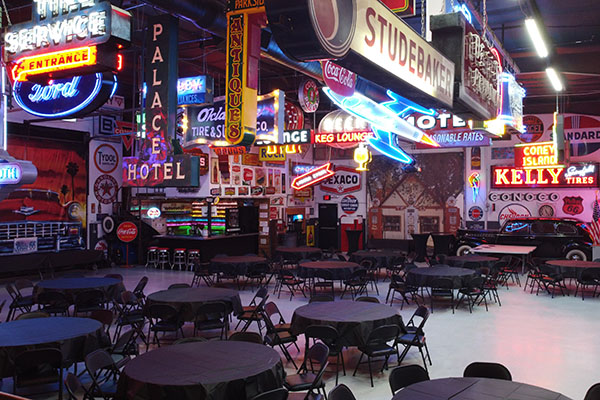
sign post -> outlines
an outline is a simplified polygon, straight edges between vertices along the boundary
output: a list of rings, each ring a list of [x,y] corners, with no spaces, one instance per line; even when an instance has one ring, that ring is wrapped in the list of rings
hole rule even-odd
[[[126,244],[126,255],[125,260],[126,264],[122,268],[130,268],[133,266],[129,265],[129,243],[136,239],[138,235],[138,228],[134,223],[129,221],[125,221],[120,224],[117,229],[117,238]]]

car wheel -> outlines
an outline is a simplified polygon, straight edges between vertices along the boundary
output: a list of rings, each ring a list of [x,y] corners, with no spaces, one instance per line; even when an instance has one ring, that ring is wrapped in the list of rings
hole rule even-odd
[[[468,254],[472,248],[472,247],[466,244],[462,244],[464,245],[460,245],[456,251],[456,255],[458,256],[462,256]]]
[[[572,260],[576,260],[587,261],[587,257],[585,253],[581,250],[577,249],[571,249],[573,250],[568,251],[565,257],[567,259]]]

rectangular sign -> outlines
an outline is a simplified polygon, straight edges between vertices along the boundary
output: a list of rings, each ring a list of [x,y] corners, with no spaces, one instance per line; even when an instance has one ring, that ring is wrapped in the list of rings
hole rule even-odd
[[[557,155],[555,151],[555,147],[553,142],[539,142],[535,143],[515,145],[514,154],[515,166],[528,168],[537,167],[541,167],[556,166],[558,163]]]
[[[573,164],[566,167],[559,166],[555,167],[544,167],[533,169],[525,169],[517,167],[507,166],[492,166],[491,171],[492,177],[491,188],[506,188],[593,188],[598,187],[598,164]]]
[[[214,81],[212,76],[203,75],[199,76],[180,78],[177,81],[177,105],[194,105],[198,104],[211,103],[213,102],[214,87]]]
[[[11,68],[11,73],[13,81],[27,81],[29,77],[42,74],[46,74],[57,71],[87,67],[95,65],[97,61],[97,50],[96,46],[86,46],[72,49],[46,53],[33,55],[19,59]]]
[[[246,153],[241,155],[242,159],[241,158],[242,165],[251,166],[262,166],[262,161],[260,161],[259,156],[258,154],[252,153]]]
[[[265,0],[228,0],[227,5],[228,3],[228,11],[234,11],[256,9],[252,11],[265,11],[261,8],[265,6]]]
[[[123,171],[123,187],[184,187],[186,186],[199,187],[199,158],[194,156],[186,155],[168,155],[162,160],[143,161],[138,157],[124,157],[122,169]]]
[[[318,132],[314,134],[314,143],[320,144],[341,143],[358,143],[365,142],[367,138],[372,137],[374,132],[370,131],[351,131],[349,132],[339,132],[335,133],[327,132]]]
[[[275,152],[269,152],[269,149],[266,147],[260,147],[259,150],[259,160],[261,161],[272,162],[282,162],[286,160],[286,153],[277,151]],[[269,146],[272,147],[274,146]]]
[[[491,146],[492,142],[491,138],[485,135],[483,131],[473,130],[462,130],[454,129],[446,131],[440,130],[427,134],[441,146],[447,148],[466,147],[484,147]],[[429,149],[432,147],[420,143],[416,143],[416,148],[421,149]]]

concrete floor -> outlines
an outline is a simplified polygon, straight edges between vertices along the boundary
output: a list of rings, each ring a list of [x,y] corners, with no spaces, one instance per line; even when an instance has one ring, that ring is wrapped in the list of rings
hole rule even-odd
[[[437,306],[426,325],[425,330],[433,364],[429,369],[430,378],[461,376],[465,366],[474,361],[490,361],[502,363],[511,371],[514,380],[539,386],[559,392],[573,399],[582,399],[590,385],[600,381],[600,341],[597,336],[600,331],[600,318],[596,318],[600,304],[600,299],[566,297],[558,296],[553,299],[547,294],[533,295],[512,284],[509,290],[500,289],[502,307],[491,303],[488,313],[482,304],[470,314],[465,304],[453,315],[449,307]],[[389,371],[375,374],[374,378],[375,388],[370,387],[367,367],[361,368],[355,377],[350,376],[359,357],[358,350],[352,348],[344,352],[346,362],[347,376],[340,375],[340,381],[351,388],[357,399],[388,399],[392,397],[388,382]],[[118,268],[84,272],[90,276],[102,276],[108,273],[119,273],[123,275],[126,288],[132,290],[142,276],[147,275],[149,279],[146,294],[167,288],[172,283],[191,282],[192,272],[152,270],[137,267],[130,269]],[[271,298],[277,303],[286,320],[290,322],[294,309],[309,302],[299,294],[291,301],[283,292],[280,300],[271,294]],[[402,364],[422,363],[417,349],[412,349]],[[411,305],[398,310],[406,323],[416,307]],[[248,288],[240,293],[243,304],[247,304],[254,295]],[[327,373],[326,378],[328,392],[335,386],[335,373]],[[380,299],[384,302],[388,282],[379,282]],[[294,373],[292,363],[285,363],[287,373]],[[292,346],[291,353],[294,358],[302,358]],[[0,301],[9,297],[5,290],[0,295]],[[6,391],[13,386],[7,379],[4,386]],[[3,322],[7,312],[6,307],[0,317]],[[304,342],[301,336],[298,345],[303,350]],[[397,366],[394,359],[390,366]]]

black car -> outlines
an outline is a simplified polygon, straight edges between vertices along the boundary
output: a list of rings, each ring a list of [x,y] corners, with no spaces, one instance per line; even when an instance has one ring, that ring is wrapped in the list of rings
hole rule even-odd
[[[526,245],[538,247],[531,256],[549,259],[554,258],[578,259],[586,261],[592,259],[592,240],[584,222],[576,219],[562,218],[548,218],[531,217],[527,218],[516,218],[507,220],[500,231],[459,230],[454,248],[456,255],[464,255],[472,248],[482,244]]]

